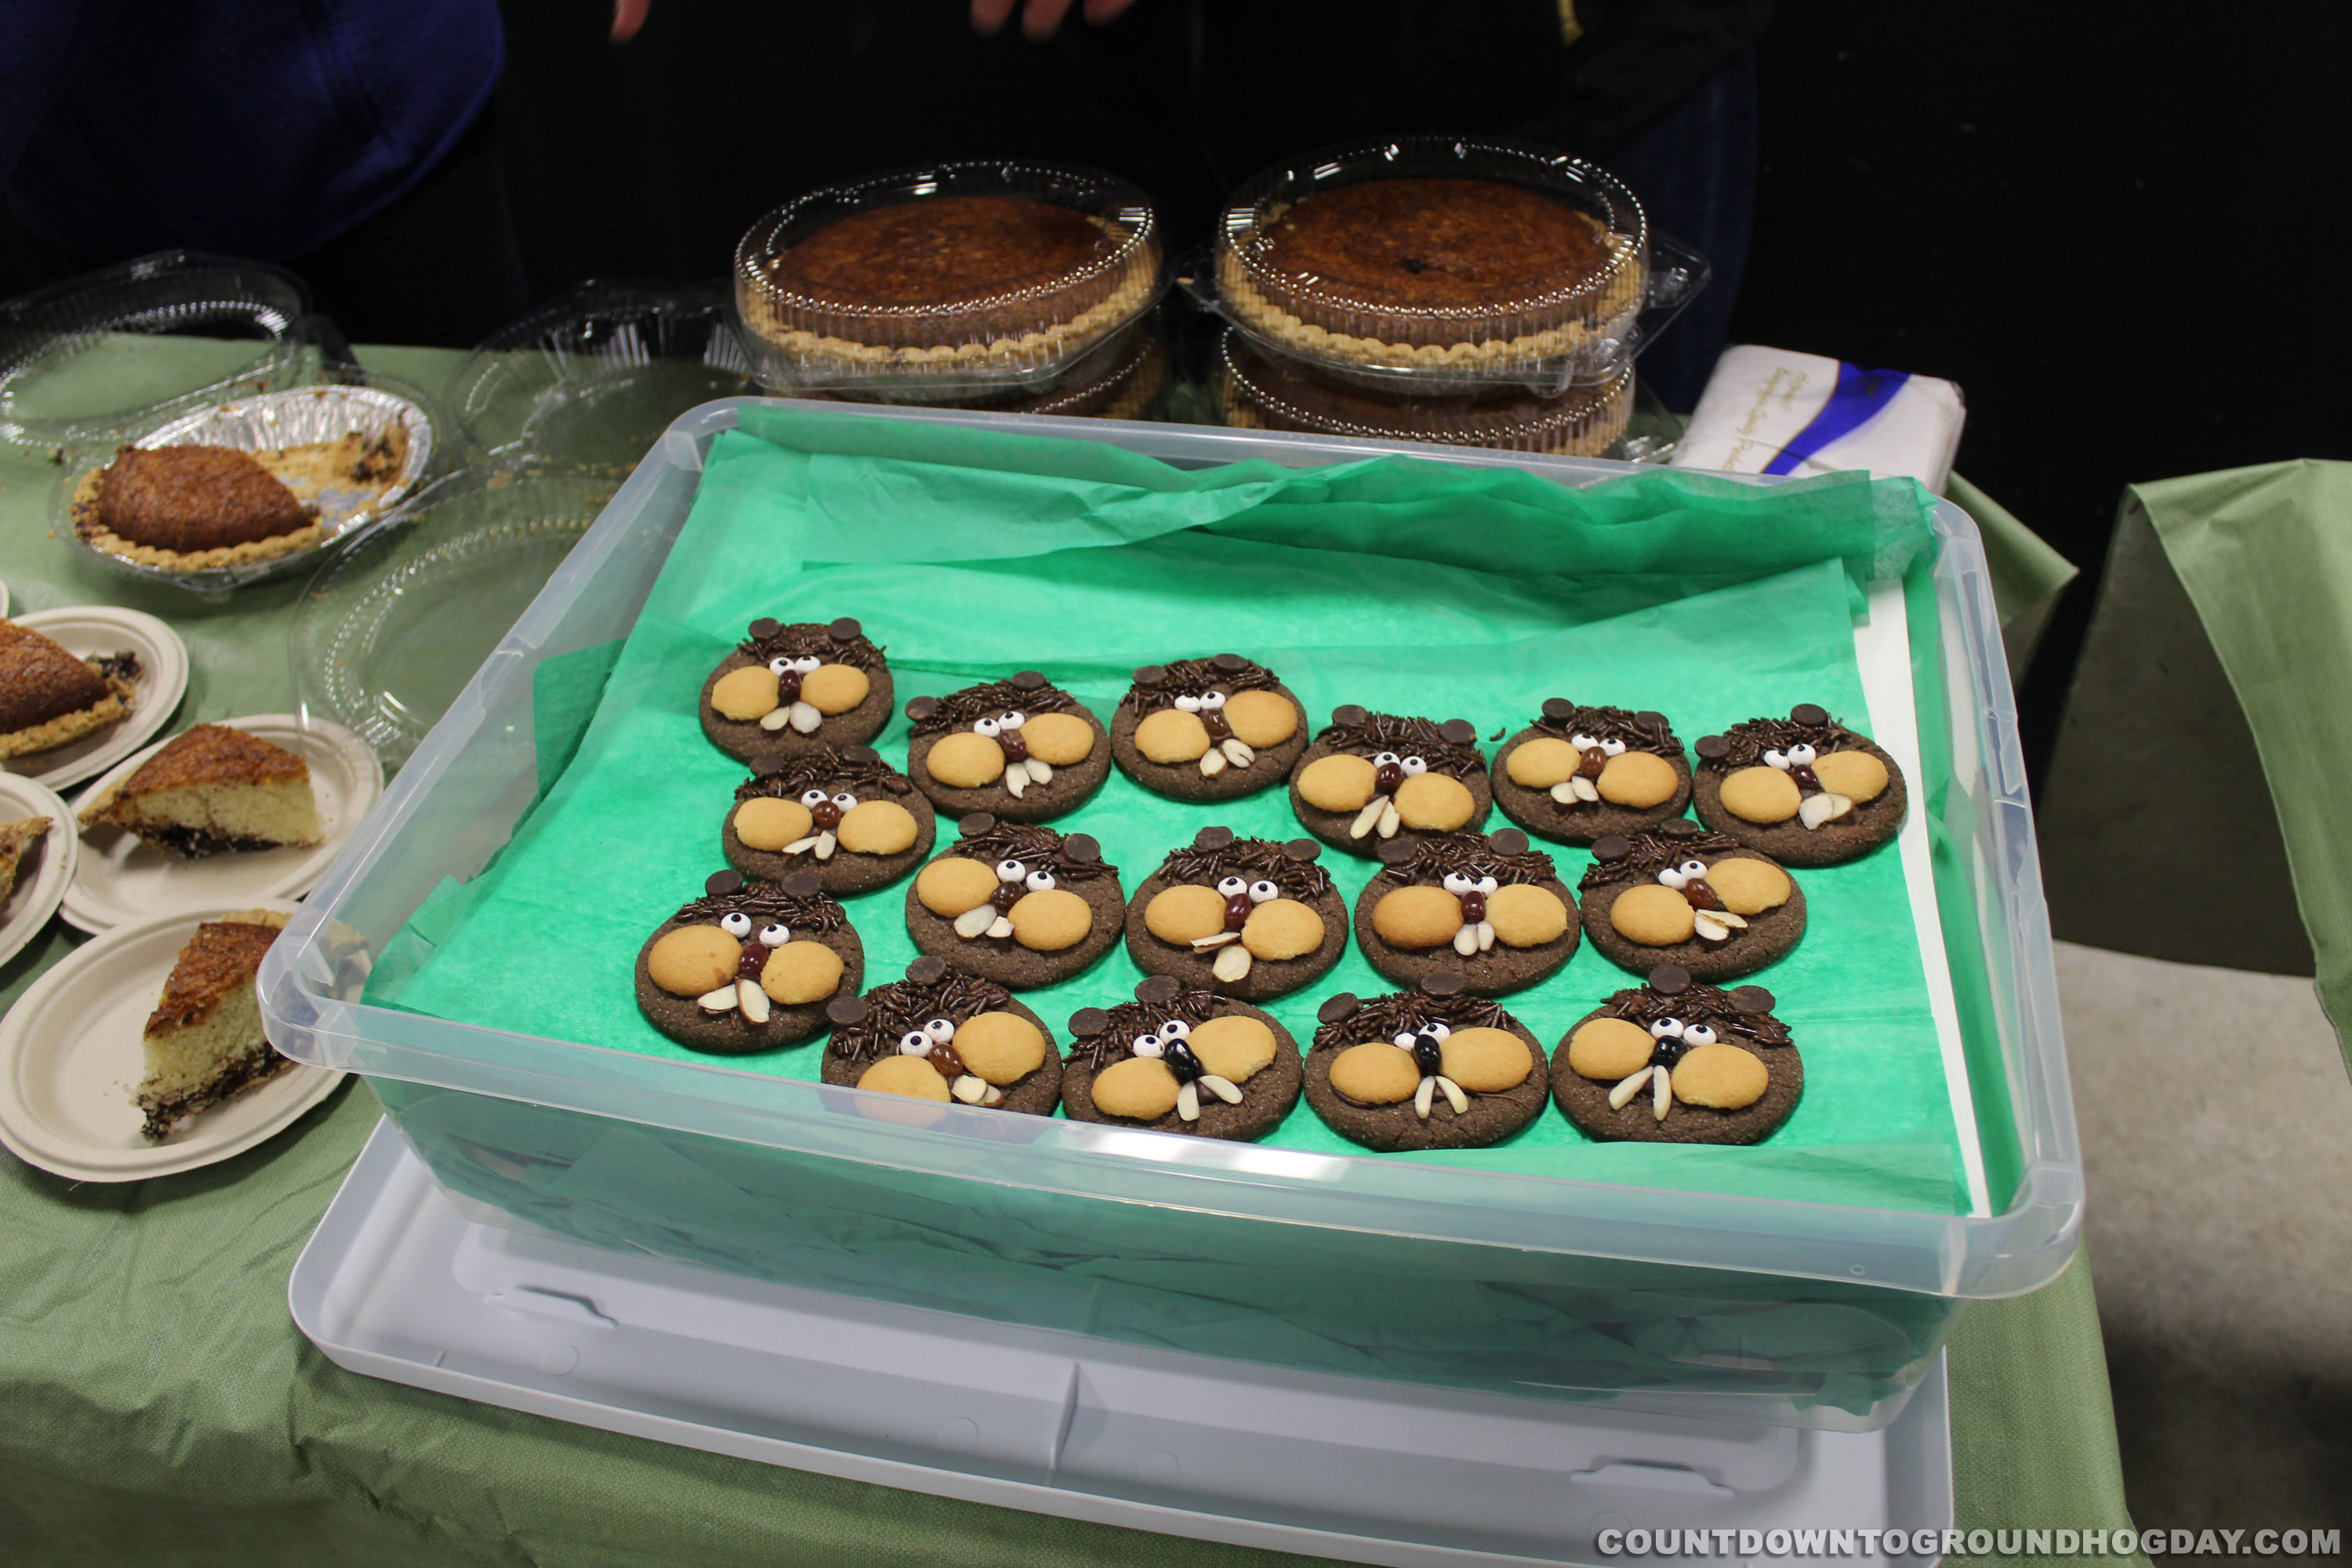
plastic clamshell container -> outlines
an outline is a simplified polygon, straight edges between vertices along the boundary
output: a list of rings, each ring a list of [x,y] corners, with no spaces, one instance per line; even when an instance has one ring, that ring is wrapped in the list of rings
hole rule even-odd
[[[1227,328],[1220,343],[1218,388],[1224,421],[1235,426],[1590,457],[1606,454],[1625,435],[1634,405],[1635,372],[1629,363],[1605,383],[1571,384],[1557,394],[1543,394],[1513,383],[1492,384],[1473,391],[1396,393],[1326,376],[1305,361],[1260,350],[1236,328]]]
[[[1633,191],[1598,166],[1538,147],[1499,141],[1424,135],[1325,148],[1261,172],[1232,195],[1209,250],[1189,279],[1195,297],[1272,353],[1293,355],[1372,389],[1472,392],[1498,382],[1556,391],[1573,383],[1608,383],[1708,279],[1706,258],[1654,233]],[[1465,270],[1554,268],[1582,219],[1594,251],[1588,266],[1472,283]],[[1482,258],[1460,226],[1478,219],[1522,244],[1518,258]],[[1331,228],[1300,240],[1300,212],[1320,200]],[[1467,268],[1443,253],[1468,251]],[[1549,223],[1565,233],[1535,233]]]
[[[309,293],[295,275],[259,262],[174,249],[142,257],[0,303],[0,438],[43,448],[111,440],[201,401],[271,390],[292,383],[305,348]],[[156,333],[213,340],[211,353],[182,361],[179,379],[159,384],[152,365],[126,353],[123,340]]]
[[[1165,287],[1164,247],[1154,210],[1142,192],[1112,175],[1069,166],[1001,161],[943,163],[822,187],[764,216],[740,242],[734,262],[735,302],[758,381],[775,393],[852,392],[893,402],[946,403],[1047,391],[1154,305]],[[1071,253],[1072,234],[1024,233],[1039,205],[1074,213],[1091,234]],[[840,242],[854,254],[814,261],[793,252],[854,218],[862,231]],[[932,258],[992,255],[1001,262],[993,277],[978,264],[944,277]],[[1032,238],[1055,252],[1051,263],[1017,253]],[[845,276],[837,284],[802,274],[803,266]],[[934,280],[938,298],[902,297],[919,294]],[[898,277],[881,275],[895,260]]]
[[[268,1036],[295,1059],[362,1073],[440,1183],[479,1217],[817,1289],[1178,1349],[1208,1349],[1286,1367],[1608,1404],[1664,1414],[1849,1430],[1884,1426],[1932,1365],[1962,1301],[2030,1291],[2056,1277],[2074,1250],[2084,1194],[2031,814],[1985,559],[1971,521],[1948,503],[1937,507],[1934,574],[1953,773],[1948,787],[1916,797],[1958,847],[1969,907],[1945,912],[1980,945],[1990,1005],[1980,1051],[2000,1080],[1975,1098],[2016,1149],[2017,1182],[1998,1213],[1965,1215],[1650,1189],[1223,1142],[943,1105],[919,1128],[872,1118],[859,1090],[447,1022],[362,1001],[371,972],[415,961],[394,939],[444,879],[470,879],[497,854],[541,793],[531,677],[540,661],[626,636],[692,503],[709,442],[736,422],[741,399],[699,408],[673,426],[435,728],[266,960],[258,980]],[[1255,458],[1301,468],[1399,451],[1462,467],[1511,466],[1572,486],[1639,470],[1622,463],[1181,426],[889,408],[863,416],[1105,441],[1192,468]],[[1139,1258],[1174,1287],[1116,1277],[1115,1266]],[[1344,1307],[1362,1333],[1351,1340],[1331,1323]]]

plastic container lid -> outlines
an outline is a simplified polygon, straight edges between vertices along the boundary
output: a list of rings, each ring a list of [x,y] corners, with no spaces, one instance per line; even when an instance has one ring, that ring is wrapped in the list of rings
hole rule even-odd
[[[1329,375],[1306,361],[1264,352],[1235,329],[1227,329],[1220,346],[1218,388],[1225,423],[1237,426],[1589,457],[1604,454],[1624,436],[1633,408],[1635,376],[1630,363],[1603,384],[1571,384],[1559,394],[1542,393],[1515,383],[1489,383],[1471,390],[1405,395]]]
[[[0,303],[0,438],[46,449],[113,438],[152,422],[161,410],[288,384],[303,353],[310,301],[306,286],[290,272],[261,263],[176,249],[143,257]],[[160,359],[123,339],[163,334],[193,339],[184,353]]]
[[[706,401],[751,391],[751,363],[734,326],[723,281],[678,289],[592,281],[577,286],[488,339],[458,367],[448,384],[447,400],[470,436],[495,458],[526,455],[561,464],[596,466],[624,453],[630,466],[677,416]]]
[[[1264,171],[1234,195],[1194,286],[1202,301],[1262,344],[1372,385],[1407,384],[1467,391],[1496,380],[1550,387],[1614,379],[1643,339],[1705,283],[1706,260],[1676,245],[1669,267],[1654,268],[1653,235],[1639,202],[1622,182],[1593,165],[1547,150],[1503,142],[1419,136],[1328,149]]]
[[[1155,302],[1164,285],[1163,250],[1155,213],[1141,191],[1107,174],[1053,164],[976,162],[941,164],[823,187],[761,218],[737,247],[735,300],[759,381],[778,393],[855,390],[896,400],[944,402],[1017,389],[1035,394],[1051,386],[1087,352],[1131,323]]]

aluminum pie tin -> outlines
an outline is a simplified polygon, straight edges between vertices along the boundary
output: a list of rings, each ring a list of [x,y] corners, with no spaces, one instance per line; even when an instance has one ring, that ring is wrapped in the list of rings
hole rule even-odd
[[[326,384],[290,388],[222,402],[171,419],[129,443],[143,450],[190,445],[215,446],[257,452],[334,442],[354,432],[375,434],[398,426],[406,437],[400,466],[388,481],[371,485],[307,487],[289,481],[300,500],[313,506],[325,535],[313,543],[268,560],[213,568],[182,570],[134,560],[101,548],[82,538],[75,515],[75,496],[87,480],[112,459],[82,462],[60,488],[61,531],[78,550],[124,574],[203,594],[215,594],[314,565],[320,552],[355,535],[415,492],[432,468],[436,439],[433,420],[419,402],[380,386]]]

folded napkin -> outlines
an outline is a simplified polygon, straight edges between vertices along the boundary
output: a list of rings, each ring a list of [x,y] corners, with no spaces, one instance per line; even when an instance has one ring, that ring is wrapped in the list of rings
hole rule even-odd
[[[1909,476],[1939,495],[1947,485],[1966,416],[1960,388],[1951,382],[1894,371],[1864,369],[1825,357],[1752,345],[1732,345],[1721,355],[1671,462],[1677,467],[1804,477],[1839,470],[1864,469],[1880,478]]]

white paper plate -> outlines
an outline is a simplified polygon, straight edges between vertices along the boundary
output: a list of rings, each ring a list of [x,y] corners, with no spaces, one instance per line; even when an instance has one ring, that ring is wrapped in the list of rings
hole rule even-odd
[[[134,652],[142,665],[135,701],[126,720],[51,751],[0,761],[0,771],[23,776],[58,791],[108,769],[150,740],[169,721],[185,691],[190,669],[184,643],[168,625],[150,614],[113,606],[79,606],[37,612],[16,618],[18,625],[41,633],[79,657]]]
[[[5,617],[10,600],[8,590],[5,582],[0,582],[0,618]]]
[[[302,756],[309,768],[325,837],[319,846],[218,854],[192,860],[149,847],[126,831],[103,826],[84,830],[79,865],[62,901],[64,919],[82,930],[98,932],[171,909],[299,897],[314,886],[383,789],[383,769],[374,752],[352,731],[326,721],[272,713],[222,720],[224,725],[251,732]],[[123,760],[76,796],[72,804],[77,812],[167,744],[160,742]]]
[[[179,952],[202,921],[252,908],[292,909],[283,900],[230,899],[121,927],[80,946],[33,984],[0,1023],[0,1142],[26,1162],[77,1181],[120,1182],[170,1174],[213,1163],[261,1143],[323,1099],[345,1074],[294,1064],[274,1079],[196,1116],[160,1144],[141,1135],[142,1118],[131,1098],[143,1068],[142,1033]]]
[[[57,910],[74,872],[80,845],[70,809],[57,794],[26,779],[0,773],[0,822],[37,816],[51,818],[52,829],[27,850],[11,889],[0,898],[0,963],[4,963],[26,947]]]

